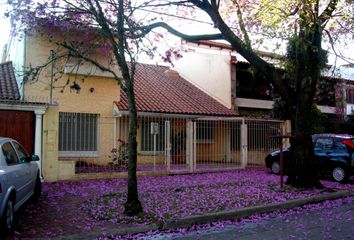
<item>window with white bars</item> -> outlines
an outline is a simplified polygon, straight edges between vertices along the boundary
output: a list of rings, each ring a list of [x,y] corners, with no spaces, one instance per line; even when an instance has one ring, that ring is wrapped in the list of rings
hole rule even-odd
[[[98,155],[98,121],[99,115],[97,114],[80,113],[60,112],[59,115],[59,151],[61,155]]]
[[[164,147],[165,143],[164,138],[165,132],[164,123],[163,121],[151,120],[152,121],[146,120],[142,120],[141,125],[141,151],[150,152],[154,151],[154,134],[156,134],[156,151],[164,151]]]
[[[215,130],[215,126],[214,122],[208,121],[197,121],[196,130],[196,139],[198,143],[213,143],[214,141]]]

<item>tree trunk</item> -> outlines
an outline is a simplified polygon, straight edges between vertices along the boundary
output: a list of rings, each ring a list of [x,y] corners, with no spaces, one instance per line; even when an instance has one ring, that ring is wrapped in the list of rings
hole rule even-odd
[[[136,171],[137,165],[137,143],[136,139],[137,135],[137,112],[135,102],[134,89],[134,85],[132,79],[126,80],[126,92],[128,100],[129,108],[129,136],[128,153],[129,157],[128,166],[128,188],[127,201],[125,204],[125,209],[124,213],[129,216],[133,216],[137,215],[143,211],[141,203],[138,198],[137,179]]]
[[[289,176],[286,183],[295,187],[308,188],[321,188],[322,186],[319,180],[316,169],[314,163],[314,156],[312,139],[311,135],[312,127],[312,118],[309,104],[310,100],[308,100],[304,97],[300,99],[299,98],[295,116],[295,118],[291,120],[295,123],[295,130],[296,128],[295,137],[291,141],[292,155],[290,160],[291,162],[290,167]]]
[[[312,188],[323,188],[319,180],[315,166],[315,159],[313,149],[312,136],[311,138],[313,122],[312,106],[318,80],[320,76],[321,62],[321,27],[317,24],[310,27],[306,25],[301,26],[297,41],[294,43],[296,55],[294,63],[296,67],[296,92],[297,96],[296,103],[296,110],[292,120],[294,122],[295,136],[291,142],[292,152],[293,152],[291,168],[287,182],[289,184],[297,187]]]

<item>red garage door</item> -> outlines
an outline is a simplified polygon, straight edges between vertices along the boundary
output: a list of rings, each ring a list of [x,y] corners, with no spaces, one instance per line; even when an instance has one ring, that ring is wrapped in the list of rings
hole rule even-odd
[[[0,110],[0,137],[9,137],[15,139],[23,145],[26,150],[31,154],[35,153],[34,152],[34,133],[35,125],[34,112],[24,111]]]

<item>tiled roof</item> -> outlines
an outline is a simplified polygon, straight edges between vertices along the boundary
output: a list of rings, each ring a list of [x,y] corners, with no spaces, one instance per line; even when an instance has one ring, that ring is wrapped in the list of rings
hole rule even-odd
[[[0,99],[5,100],[16,100],[20,99],[19,89],[18,88],[12,64],[12,62],[6,62],[0,64]]]
[[[169,71],[169,67],[143,64],[137,64],[135,79],[135,90],[136,104],[138,112],[172,113],[179,114],[207,115],[222,116],[236,116],[238,113],[227,108],[213,98],[184,79],[177,74],[167,74],[164,72]],[[121,100],[117,103],[118,109],[124,111],[128,109],[127,97],[125,93],[121,90]]]

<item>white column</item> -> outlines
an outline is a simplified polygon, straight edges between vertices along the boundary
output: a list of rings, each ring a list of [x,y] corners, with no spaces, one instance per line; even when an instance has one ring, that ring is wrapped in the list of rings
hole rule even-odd
[[[197,142],[196,139],[196,135],[197,123],[195,122],[193,122],[193,139],[192,137],[193,141],[192,147],[193,151],[192,149],[193,155],[193,170],[196,170],[197,166],[196,163],[197,165],[196,156],[197,152],[196,143]]]
[[[247,123],[246,125],[244,119],[241,125],[241,164],[244,169],[247,165],[248,161],[248,138]]]
[[[225,148],[226,146],[226,162],[230,163],[232,158],[231,143],[231,132],[232,127],[228,127],[230,128],[226,128],[226,138],[225,140],[226,144]]]
[[[165,164],[167,167],[167,171],[170,172],[171,166],[171,143],[170,138],[171,140],[171,133],[170,122],[171,121],[167,120],[165,122]]]
[[[187,129],[186,154],[187,166],[189,167],[189,171],[192,172],[193,172],[194,156],[193,147],[194,129],[194,125],[193,121],[189,120],[187,122]]]
[[[45,110],[35,110],[34,112],[36,116],[35,125],[35,149],[34,153],[38,156],[40,160],[37,163],[39,167],[41,180],[42,178],[43,180],[42,171],[42,130],[42,117],[45,112]]]
[[[113,118],[113,150],[114,148],[117,152],[117,119],[115,115]]]

